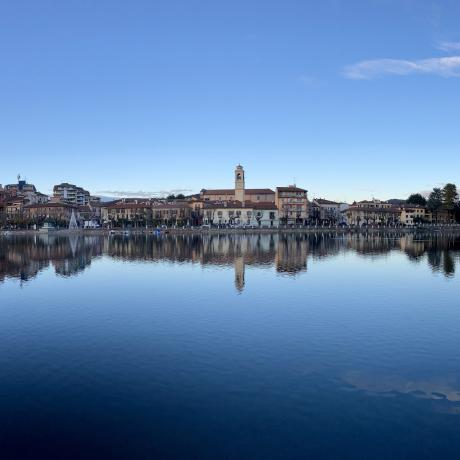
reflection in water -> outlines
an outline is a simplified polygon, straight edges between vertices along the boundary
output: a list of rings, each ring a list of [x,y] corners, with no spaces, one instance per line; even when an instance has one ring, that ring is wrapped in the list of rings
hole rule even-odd
[[[91,458],[141,458],[283,458],[458,459],[460,426],[459,283],[453,282],[460,253],[460,236],[382,235],[341,235],[333,234],[299,234],[115,236],[59,235],[0,238],[0,367],[2,371],[0,414],[6,422],[0,431],[3,458],[63,458],[85,458],[74,442],[95,454]],[[58,439],[60,456],[47,455]],[[15,280],[26,283],[36,277],[27,289],[18,289]],[[96,257],[94,267],[81,275]]]
[[[404,252],[410,260],[416,263],[426,260],[433,271],[451,278],[455,273],[455,263],[460,251],[460,237],[455,235],[434,236],[402,235],[398,238],[381,235],[292,234],[266,234],[236,235],[165,235],[161,236],[141,235],[127,237],[119,236],[106,237],[81,235],[63,236],[54,236],[10,237],[0,239],[0,283],[8,276],[26,281],[34,277],[42,270],[52,265],[57,275],[70,276],[80,272],[90,265],[92,259],[105,254],[116,259],[131,260],[185,262],[199,263],[203,265],[234,266],[236,289],[241,292],[245,285],[245,266],[274,267],[277,272],[291,276],[306,271],[308,258],[318,259],[334,256],[344,251],[354,251],[360,255],[368,257],[381,257],[393,251]]]
[[[27,281],[37,275],[40,271],[53,266],[57,275],[64,276],[74,275],[82,271],[91,264],[91,260],[96,257],[102,255],[103,239],[89,236],[82,237],[75,235],[65,237],[41,235],[30,237],[13,237],[0,239],[0,283],[7,277],[18,278],[22,281]]]
[[[358,389],[377,394],[391,394],[398,393],[409,394],[421,398],[440,400],[444,399],[453,402],[460,402],[460,389],[457,380],[452,377],[444,379],[436,378],[428,380],[416,379],[406,379],[399,375],[380,375],[359,370],[346,372],[343,378],[344,382]]]

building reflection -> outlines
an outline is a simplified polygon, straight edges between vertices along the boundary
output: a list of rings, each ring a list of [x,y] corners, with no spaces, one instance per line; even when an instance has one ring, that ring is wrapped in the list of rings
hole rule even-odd
[[[64,236],[52,235],[48,236],[40,235],[28,237],[11,236],[0,239],[0,282],[10,277],[26,282],[42,271],[52,268],[57,276],[73,276],[85,270],[94,258],[104,255],[119,260],[166,261],[176,263],[194,263],[206,266],[234,267],[235,288],[241,293],[245,287],[246,266],[266,267],[281,275],[294,276],[306,272],[308,259],[315,260],[336,256],[349,250],[360,256],[371,258],[384,256],[394,251],[404,253],[412,263],[427,262],[432,271],[450,277],[454,276],[456,263],[460,252],[460,237],[456,235],[402,235],[390,237],[384,234],[360,235],[282,233],[245,235],[241,234],[219,235],[146,235],[126,236],[116,235],[112,237],[80,235]]]

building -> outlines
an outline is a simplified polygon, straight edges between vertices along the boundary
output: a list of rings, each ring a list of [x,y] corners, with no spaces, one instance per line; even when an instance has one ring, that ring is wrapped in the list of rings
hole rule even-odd
[[[254,202],[275,202],[275,192],[269,188],[257,189],[245,189],[245,175],[244,168],[239,164],[235,169],[234,175],[235,179],[234,178],[235,185],[234,189],[202,189],[200,193],[200,199],[206,201],[232,201],[247,202],[245,201]]]
[[[432,219],[431,214],[426,207],[418,205],[410,204],[403,204],[399,206],[400,211],[400,215],[399,219],[401,224],[408,226],[410,226],[422,223],[429,223]]]
[[[110,223],[116,226],[122,226],[127,225],[136,227],[139,226],[143,227],[152,222],[152,215],[151,204],[149,200],[140,202],[125,202],[124,200],[110,203],[101,208],[103,221],[105,224]]]
[[[184,226],[193,225],[194,221],[194,217],[192,207],[186,201],[173,201],[169,202],[153,202],[151,209],[152,209],[152,217],[153,225]]]
[[[48,196],[37,191],[36,187],[32,184],[28,184],[26,180],[21,180],[21,176],[18,175],[18,184],[9,184],[5,186],[4,192],[12,199],[17,198],[22,198],[25,204],[32,204],[45,203],[49,200]]]
[[[223,201],[205,202],[201,209],[202,215],[202,222],[206,225],[232,226],[239,227],[247,226],[256,227],[277,227],[279,224],[278,210],[275,204],[270,202],[252,202],[248,201],[244,202],[234,200],[232,201]]]
[[[37,192],[36,187],[32,184],[28,184],[26,180],[21,180],[21,175],[17,175],[18,180],[17,184],[10,184],[6,185],[4,190],[12,197],[21,197],[28,193],[33,193]]]
[[[375,199],[371,201],[367,201],[355,202],[351,205],[344,212],[346,215],[348,225],[365,226],[384,225],[386,226],[399,224],[400,220],[400,210],[398,206],[391,205],[391,204]]]
[[[77,217],[78,213],[78,207],[69,203],[59,202],[50,202],[46,203],[25,205],[23,208],[23,213],[25,218],[39,223],[45,220],[50,220],[62,225],[68,224],[73,211]]]
[[[16,198],[7,202],[5,207],[6,217],[11,220],[19,218],[22,216],[24,205],[24,199],[22,198]]]
[[[310,203],[310,219],[313,223],[330,224],[339,224],[343,222],[344,218],[342,212],[343,208],[341,203],[336,202],[321,198],[313,199],[312,203]]]
[[[90,192],[72,184],[66,183],[62,183],[53,187],[54,200],[64,202],[70,203],[78,205],[85,205],[89,204],[90,200]]]
[[[308,207],[307,190],[300,188],[295,185],[291,185],[287,187],[276,187],[275,202],[278,209],[280,222],[284,224],[305,224],[308,219]]]
[[[436,211],[432,211],[428,210],[427,213],[428,218],[431,223],[440,224],[451,224],[455,223],[455,212],[451,209],[442,208]]]
[[[387,202],[376,199],[373,199],[369,201],[365,200],[358,202],[354,202],[353,205],[357,207],[366,208],[376,208],[378,209],[393,208],[398,206],[388,202]]]

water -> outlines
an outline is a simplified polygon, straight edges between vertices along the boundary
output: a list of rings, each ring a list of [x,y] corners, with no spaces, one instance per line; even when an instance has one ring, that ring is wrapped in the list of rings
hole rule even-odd
[[[456,268],[460,260],[460,237],[292,235],[225,236],[69,237],[44,236],[27,238],[11,237],[0,239],[0,458],[157,459],[458,459],[460,450],[460,285]]]

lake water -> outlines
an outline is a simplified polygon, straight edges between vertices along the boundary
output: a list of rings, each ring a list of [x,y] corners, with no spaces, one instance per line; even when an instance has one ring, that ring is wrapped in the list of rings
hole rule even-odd
[[[62,237],[53,236],[0,238],[0,458],[116,459],[458,459],[460,455],[460,283],[456,268],[460,262],[460,236],[403,236],[267,235],[216,236]]]

